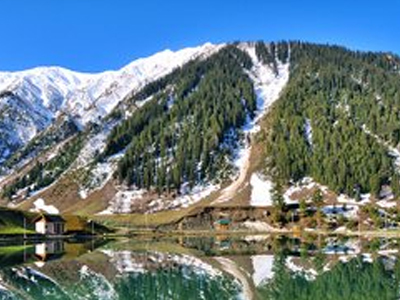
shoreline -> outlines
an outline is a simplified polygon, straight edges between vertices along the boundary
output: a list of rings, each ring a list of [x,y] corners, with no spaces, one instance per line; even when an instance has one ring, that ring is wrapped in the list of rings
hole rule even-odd
[[[264,231],[236,230],[173,230],[167,231],[151,229],[141,229],[131,230],[125,233],[104,234],[86,235],[71,235],[43,236],[33,235],[24,237],[23,235],[16,234],[8,235],[2,235],[0,238],[0,243],[10,241],[37,242],[42,242],[54,240],[87,240],[98,239],[129,238],[152,237],[156,238],[183,237],[199,237],[238,236],[276,236],[283,235],[299,237],[310,235],[330,236],[365,237],[381,237],[400,238],[400,230],[379,230],[357,231],[338,231],[316,230],[309,230],[295,231],[287,229]]]
[[[146,237],[196,237],[213,236],[211,237],[220,236],[241,236],[252,235],[263,236],[270,235],[274,236],[283,235],[301,237],[307,235],[336,236],[361,237],[385,237],[400,238],[400,230],[387,230],[349,231],[338,231],[316,230],[311,230],[295,231],[287,229],[267,231],[232,230],[216,231],[218,230],[171,230],[169,231],[146,229],[140,230],[132,230],[126,234],[105,235],[104,237]]]

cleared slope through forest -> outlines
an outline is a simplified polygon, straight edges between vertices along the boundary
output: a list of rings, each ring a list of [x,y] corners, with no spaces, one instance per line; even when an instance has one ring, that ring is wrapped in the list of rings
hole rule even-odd
[[[239,150],[235,164],[239,169],[238,176],[231,184],[222,191],[220,196],[212,204],[218,204],[226,202],[233,198],[246,181],[247,176],[250,164],[250,155],[252,150],[251,141],[251,137],[260,130],[258,123],[265,115],[271,106],[279,97],[282,91],[286,85],[289,79],[289,63],[283,63],[278,61],[277,74],[276,74],[271,66],[262,62],[258,57],[256,53],[255,45],[242,44],[241,48],[248,53],[252,60],[254,65],[249,75],[253,82],[255,91],[257,96],[257,110],[255,118],[251,120],[248,118],[246,123],[243,127],[243,131],[245,135],[244,146]],[[290,49],[289,52],[289,57],[288,61],[290,61]]]

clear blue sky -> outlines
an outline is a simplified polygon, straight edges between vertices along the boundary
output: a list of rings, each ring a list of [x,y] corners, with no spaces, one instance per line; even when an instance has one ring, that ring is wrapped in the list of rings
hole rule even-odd
[[[99,71],[119,68],[137,58],[150,55],[158,51],[168,48],[174,50],[184,47],[198,45],[208,41],[216,43],[220,42],[240,40],[266,40],[297,39],[315,42],[340,44],[356,49],[390,51],[400,54],[400,0],[361,1],[357,0],[337,0],[333,1],[313,0],[278,0],[274,1],[262,0],[215,0],[185,1],[165,0],[159,1],[145,0],[0,0],[0,37],[0,70],[19,70],[44,65],[57,65],[80,71]]]

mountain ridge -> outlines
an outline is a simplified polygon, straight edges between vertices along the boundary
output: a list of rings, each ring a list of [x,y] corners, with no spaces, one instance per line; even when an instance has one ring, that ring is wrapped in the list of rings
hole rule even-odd
[[[107,71],[96,74],[81,73],[58,67],[41,67],[19,72],[0,72],[0,89],[3,101],[14,101],[6,96],[10,93],[23,100],[28,104],[33,106],[24,109],[16,103],[16,109],[21,109],[27,117],[30,111],[37,110],[38,120],[33,120],[26,118],[26,127],[30,128],[30,134],[22,129],[14,128],[14,135],[22,137],[14,143],[18,146],[24,145],[40,131],[47,127],[58,117],[61,112],[71,115],[77,123],[83,126],[107,114],[125,97],[133,90],[170,72],[187,61],[212,50],[214,46],[208,43],[194,48],[187,48],[176,52],[165,51],[147,58],[142,58],[131,63],[116,71]],[[0,155],[7,154],[4,146],[0,145]],[[12,113],[8,112],[7,117],[12,118]],[[13,115],[19,115],[15,111]]]
[[[212,207],[235,206],[266,207],[284,204],[289,205],[311,197],[319,189],[327,201],[338,203],[343,200],[351,206],[355,199],[394,206],[399,188],[393,153],[397,149],[400,136],[397,122],[398,82],[400,61],[397,56],[368,52],[354,52],[341,47],[334,47],[297,42],[282,42],[278,43],[246,42],[210,46],[212,51],[191,59],[166,74],[133,89],[110,109],[109,113],[99,112],[100,119],[83,126],[79,122],[59,151],[52,154],[52,147],[62,144],[56,142],[50,147],[32,146],[35,151],[48,157],[35,164],[35,155],[15,163],[20,168],[25,161],[29,166],[23,171],[9,167],[18,174],[13,183],[1,184],[4,203],[9,196],[12,204],[28,209],[32,208],[39,197],[63,211],[112,214],[153,213],[160,211],[186,211],[193,207],[208,205]],[[257,81],[254,74],[256,66],[264,68]],[[170,55],[171,51],[163,51],[158,58]],[[365,145],[364,149],[357,147],[357,143]],[[264,82],[264,94],[259,90]],[[36,144],[47,144],[41,139]],[[386,107],[395,108],[391,113]],[[247,168],[240,167],[247,161]]]

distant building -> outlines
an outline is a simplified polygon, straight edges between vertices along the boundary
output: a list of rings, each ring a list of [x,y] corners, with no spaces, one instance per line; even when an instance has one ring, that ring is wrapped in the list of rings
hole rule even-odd
[[[226,218],[222,219],[220,219],[215,222],[214,225],[215,229],[218,230],[228,230],[231,222],[230,219]]]
[[[35,230],[37,233],[49,235],[60,235],[64,234],[65,230],[65,220],[61,217],[57,215],[41,215],[34,220],[35,226]]]

